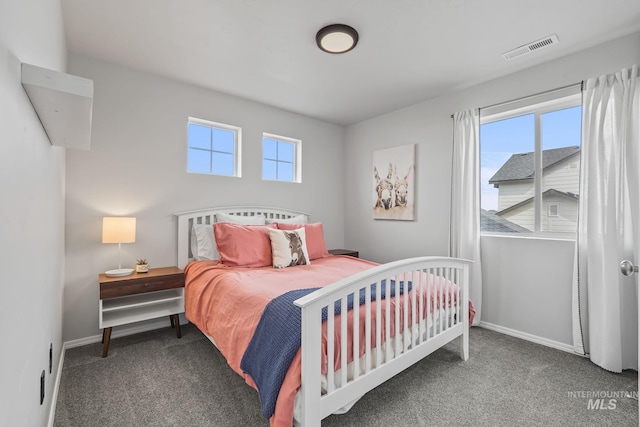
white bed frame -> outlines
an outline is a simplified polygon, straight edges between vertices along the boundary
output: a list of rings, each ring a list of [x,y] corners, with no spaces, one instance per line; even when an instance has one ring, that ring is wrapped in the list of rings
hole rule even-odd
[[[294,420],[295,425],[307,427],[320,427],[322,419],[334,413],[344,412],[366,393],[455,339],[459,338],[461,359],[467,360],[469,353],[468,310],[469,261],[444,257],[420,257],[383,264],[343,279],[295,301],[302,311],[302,374],[300,395],[302,402],[301,411]],[[355,357],[350,369],[333,370],[334,340],[328,340],[328,372],[325,379],[326,391],[321,394],[321,357],[322,309],[339,301],[345,314],[348,296],[353,293],[357,302],[360,289],[365,289],[365,354],[360,358]],[[190,249],[191,224],[196,223],[213,224],[217,212],[244,216],[263,215],[270,219],[284,219],[306,214],[285,209],[254,207],[226,207],[199,210],[175,214],[178,218],[178,266],[182,268],[191,260]],[[425,278],[432,277],[438,287],[452,282],[458,285],[455,291],[455,301],[451,301],[449,292],[440,293],[439,306],[446,308],[434,312],[416,296],[417,288],[426,293],[426,301],[431,300]],[[404,298],[403,316],[400,315],[400,304],[391,307],[389,298],[381,300],[380,293],[383,285],[388,296],[391,289],[390,278],[403,277],[412,283],[411,290],[404,292],[413,293],[413,298]],[[334,336],[336,326],[341,329],[341,348],[347,348],[347,315],[336,325],[332,309],[328,311],[327,326],[328,336]],[[375,343],[381,343],[381,330],[390,338],[391,317],[396,325],[403,325],[404,332],[373,348],[371,344],[371,330],[375,327]],[[347,354],[345,350],[341,353],[341,367],[347,366]],[[427,319],[411,326],[408,317],[410,312],[412,319]],[[354,331],[359,329],[360,316],[354,316]],[[359,334],[355,333],[353,348],[359,348]],[[383,325],[381,311],[384,303],[387,314]],[[381,301],[374,307],[375,316],[371,317],[371,308],[374,301]],[[371,286],[376,283],[375,294],[371,296]]]

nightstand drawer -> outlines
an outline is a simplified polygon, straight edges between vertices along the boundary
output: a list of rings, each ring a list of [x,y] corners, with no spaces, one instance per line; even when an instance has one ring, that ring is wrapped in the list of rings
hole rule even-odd
[[[156,291],[184,287],[184,276],[181,274],[171,277],[154,277],[135,279],[131,279],[125,282],[102,283],[100,287],[100,299],[111,298],[123,296]]]
[[[184,273],[179,269],[175,267],[164,267],[160,268],[150,269],[148,273],[134,273],[131,275],[123,277],[109,277],[103,274],[99,274],[100,292],[100,299],[105,299],[137,294],[184,287]]]

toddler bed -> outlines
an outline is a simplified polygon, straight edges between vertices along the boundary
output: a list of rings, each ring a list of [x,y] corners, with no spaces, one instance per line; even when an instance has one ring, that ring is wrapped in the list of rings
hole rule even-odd
[[[344,256],[330,256],[324,245],[321,224],[307,224],[308,216],[298,212],[271,208],[238,207],[234,208],[215,208],[178,214],[178,264],[186,273],[185,302],[186,315],[219,349],[231,367],[259,392],[263,415],[270,418],[271,426],[319,426],[322,419],[333,413],[345,412],[365,393],[454,339],[459,338],[461,359],[468,359],[468,327],[473,310],[468,298],[468,261],[442,257],[425,257],[402,260],[382,265]],[[309,248],[299,254],[307,264],[283,268],[272,268],[279,250],[276,245],[269,247],[269,236],[281,236],[280,229],[297,230]],[[202,246],[212,246],[202,236],[214,229],[214,223],[227,221],[245,223],[236,225],[222,224],[215,225],[219,261],[202,259]],[[249,235],[259,236],[260,242],[238,243]],[[264,221],[275,223],[270,225],[247,225]]]

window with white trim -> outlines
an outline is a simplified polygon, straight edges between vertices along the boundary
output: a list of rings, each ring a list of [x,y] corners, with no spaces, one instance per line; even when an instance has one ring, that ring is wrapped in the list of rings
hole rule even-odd
[[[241,128],[233,126],[190,117],[188,121],[188,160],[187,171],[191,173],[210,174],[216,175],[241,177],[241,169],[240,157],[241,149]]]
[[[577,85],[481,110],[480,140],[481,198],[481,232],[486,233],[525,233],[542,234],[575,233],[577,229],[579,190],[579,171],[581,135],[581,88]]]
[[[301,141],[296,139],[264,133],[262,144],[262,180],[270,180],[301,183]]]

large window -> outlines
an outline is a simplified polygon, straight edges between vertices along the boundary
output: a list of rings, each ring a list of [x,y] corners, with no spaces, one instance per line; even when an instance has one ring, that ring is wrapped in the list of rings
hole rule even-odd
[[[262,169],[262,176],[263,180],[273,180],[291,182],[301,182],[301,141],[296,139],[268,134],[263,134]]]
[[[188,128],[188,163],[187,170],[191,173],[213,174],[227,176],[241,176],[240,157],[241,129],[237,127],[189,117]]]
[[[580,87],[571,87],[510,103],[481,110],[480,142],[481,150],[481,231],[486,232],[509,233],[575,233],[577,228],[579,185],[581,126]]]

